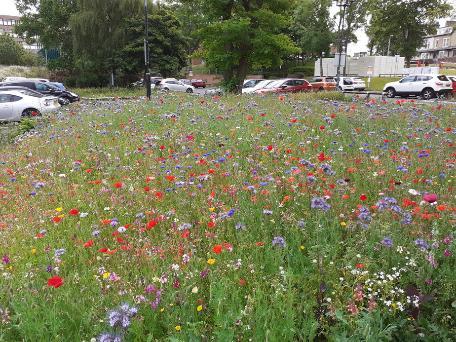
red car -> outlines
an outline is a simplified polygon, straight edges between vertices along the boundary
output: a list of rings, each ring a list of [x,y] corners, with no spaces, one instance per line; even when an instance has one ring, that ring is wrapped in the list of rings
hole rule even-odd
[[[456,97],[456,76],[447,76],[447,77],[452,83],[452,90],[453,88],[452,93],[453,97]]]
[[[286,93],[293,92],[291,93],[302,92],[308,92],[312,90],[312,86],[309,82],[304,79],[285,79],[273,83],[262,89],[257,92],[262,93]]]
[[[204,80],[200,80],[192,79],[191,81],[191,85],[196,88],[206,88],[206,82]]]

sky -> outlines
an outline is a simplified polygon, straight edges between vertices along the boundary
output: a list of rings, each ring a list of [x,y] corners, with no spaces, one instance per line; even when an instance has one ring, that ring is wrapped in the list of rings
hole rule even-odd
[[[348,49],[348,55],[352,55],[356,52],[366,52],[367,48],[368,38],[362,29],[356,32],[358,39],[358,43],[354,44],[349,44]],[[0,14],[9,15],[19,15],[16,9],[14,0],[0,0]],[[337,13],[337,7],[333,5],[332,13]],[[456,9],[456,0],[449,0],[453,5]],[[445,20],[441,20],[440,24],[444,26]]]

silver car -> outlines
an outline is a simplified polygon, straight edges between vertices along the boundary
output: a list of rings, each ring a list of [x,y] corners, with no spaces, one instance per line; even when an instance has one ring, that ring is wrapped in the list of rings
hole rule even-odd
[[[37,116],[57,110],[60,106],[57,98],[44,96],[39,97],[32,93],[27,93],[27,91],[21,90],[0,90],[0,121],[19,121],[24,117],[32,117]]]

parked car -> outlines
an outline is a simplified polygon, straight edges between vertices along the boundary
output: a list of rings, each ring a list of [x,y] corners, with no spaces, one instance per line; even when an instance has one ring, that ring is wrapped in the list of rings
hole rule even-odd
[[[46,95],[52,95],[58,97],[60,105],[64,105],[70,103],[75,102],[80,100],[80,98],[77,94],[70,92],[66,90],[62,90],[51,84],[45,83],[26,80],[27,81],[7,82],[1,83],[0,87],[9,86],[20,86],[28,88],[36,91]]]
[[[57,110],[60,106],[56,98],[50,98],[45,96],[41,97],[31,96],[19,90],[4,90],[0,92],[0,121],[20,121],[22,117],[28,117],[39,116],[39,115]]]
[[[260,82],[264,80],[262,79],[247,79],[249,80],[244,80],[242,88],[244,89],[248,88],[252,88],[253,87]]]
[[[364,91],[366,89],[366,85],[364,80],[360,78],[356,77],[354,77],[352,78],[354,89],[354,90],[359,91]]]
[[[441,96],[451,94],[453,90],[452,83],[445,75],[410,75],[403,78],[399,81],[387,83],[384,87],[383,90],[387,97],[392,98],[397,96],[406,97],[413,95],[416,96],[420,96],[425,100],[431,99],[438,95]]]
[[[191,85],[196,88],[206,88],[206,82],[204,80],[198,79],[192,79],[191,81]]]
[[[340,77],[337,79],[336,77],[336,89],[342,91],[351,91],[355,90],[353,81],[351,77]]]
[[[327,91],[332,91],[336,89],[336,80],[332,77],[314,77],[310,83],[312,87],[313,90],[320,91],[326,90]]]
[[[456,95],[456,76],[448,76],[447,74],[447,78],[452,82],[452,94],[454,98]]]
[[[60,89],[61,90],[66,90],[66,87],[62,84],[64,83],[54,82],[49,82],[48,84],[52,85]]]
[[[191,85],[184,84],[184,83],[177,80],[177,79],[172,78],[168,78],[162,80],[159,85],[159,88],[166,91],[170,91],[170,90],[174,91],[178,91],[190,93],[193,93],[195,88]]]
[[[7,77],[3,79],[2,82],[7,82],[24,81],[28,79],[24,77],[23,77]]]
[[[272,83],[278,81],[276,80],[262,80],[254,86],[253,87],[243,88],[242,91],[243,94],[254,93],[259,90],[264,88],[268,85]]]
[[[284,79],[271,84],[264,88],[257,91],[259,93],[265,94],[266,93],[275,93],[304,92],[311,91],[312,87],[310,83],[304,79]]]

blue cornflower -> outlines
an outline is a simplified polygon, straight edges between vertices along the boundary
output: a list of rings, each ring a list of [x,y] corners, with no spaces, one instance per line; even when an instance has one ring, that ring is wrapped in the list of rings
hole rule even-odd
[[[313,197],[311,201],[311,207],[312,209],[316,209],[324,211],[328,211],[331,207],[326,201],[323,197]]]
[[[393,242],[391,238],[390,237],[386,237],[380,242],[386,247],[391,248],[393,246]]]
[[[277,236],[273,238],[272,243],[273,246],[277,246],[282,248],[286,247],[286,243],[285,239],[281,236]]]

